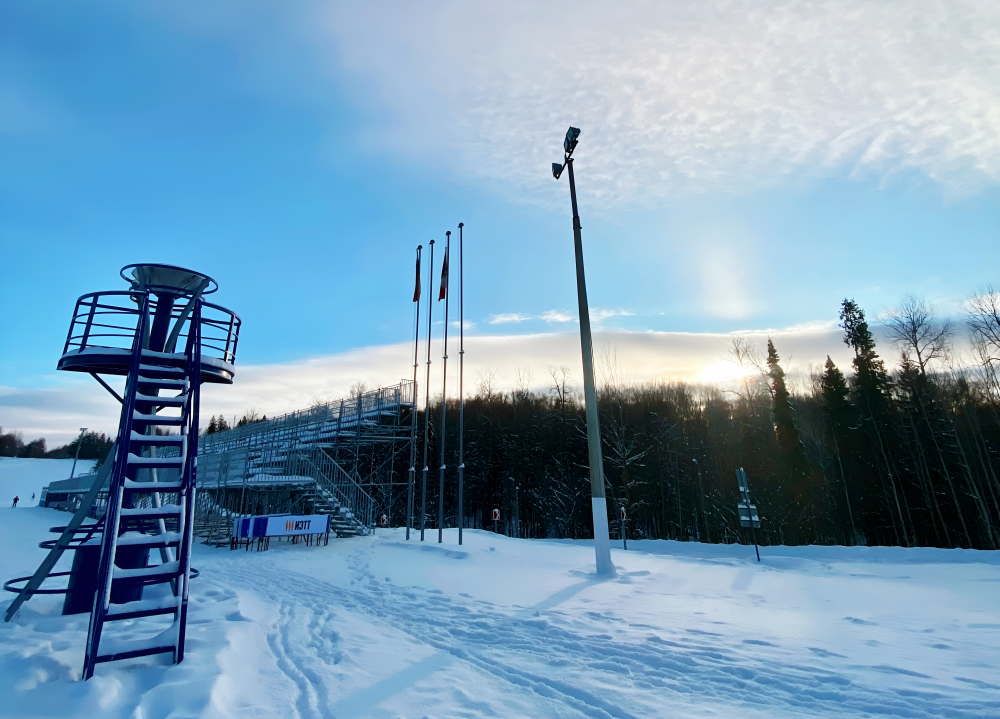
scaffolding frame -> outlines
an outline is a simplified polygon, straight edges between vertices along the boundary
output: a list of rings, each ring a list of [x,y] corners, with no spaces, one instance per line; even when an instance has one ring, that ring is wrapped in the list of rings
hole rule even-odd
[[[395,506],[406,494],[393,489],[407,484],[409,453],[415,442],[416,402],[416,383],[402,379],[398,385],[382,387],[261,421],[199,437],[199,504],[196,522],[197,532],[213,545],[227,543],[234,517],[257,513],[316,512],[331,513],[343,521],[333,523],[338,535],[369,533],[384,513],[391,520]]]

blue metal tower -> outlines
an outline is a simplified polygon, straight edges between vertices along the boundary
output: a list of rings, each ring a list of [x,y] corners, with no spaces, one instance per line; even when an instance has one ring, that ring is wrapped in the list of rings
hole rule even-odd
[[[82,507],[52,550],[76,549],[79,560],[87,540],[72,540],[72,534],[100,535],[100,552],[82,678],[92,678],[96,663],[170,652],[175,663],[183,660],[196,484],[200,385],[204,382],[232,384],[240,321],[233,312],[203,299],[218,288],[214,280],[197,272],[167,265],[141,264],[126,266],[120,273],[131,284],[128,290],[87,294],[78,299],[58,369],[90,373],[123,404],[117,439],[109,457],[108,499],[104,515],[94,525],[82,525],[89,507]],[[148,639],[120,638],[109,622],[150,617]],[[22,593],[33,594],[58,558],[57,553],[48,558]],[[125,390],[119,396],[100,374],[125,376]],[[159,550],[159,563],[150,564],[151,549]],[[172,614],[172,623],[162,621]]]

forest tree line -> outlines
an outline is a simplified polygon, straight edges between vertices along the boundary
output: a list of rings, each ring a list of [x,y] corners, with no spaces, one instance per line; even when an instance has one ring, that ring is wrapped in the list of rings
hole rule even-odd
[[[46,449],[46,439],[40,438],[25,442],[22,434],[16,431],[4,432],[0,427],[0,457],[41,458],[61,459],[74,458],[79,444],[79,459],[103,461],[114,441],[103,433],[88,431],[67,444],[50,450]]]
[[[994,549],[1000,547],[1000,294],[989,287],[968,299],[960,323],[937,317],[925,301],[911,296],[879,319],[891,342],[880,348],[862,308],[847,298],[840,307],[840,329],[854,356],[850,367],[837,367],[831,359],[793,392],[788,386],[778,347],[769,338],[765,352],[746,337],[733,337],[730,355],[743,374],[729,386],[686,384],[682,382],[627,383],[613,358],[599,370],[599,401],[605,481],[612,537],[621,537],[620,507],[626,508],[628,537],[728,542],[749,540],[739,526],[735,469],[744,467],[763,523],[757,538],[761,543],[925,546]],[[592,537],[591,510],[585,414],[567,368],[550,368],[547,392],[532,391],[528,370],[520,369],[518,385],[512,392],[498,392],[492,376],[480,377],[478,392],[465,402],[465,526],[492,528],[491,509],[502,509],[501,530],[512,532],[514,511],[521,537]],[[447,525],[456,526],[458,403],[447,401]],[[431,408],[427,526],[436,525],[439,408]],[[952,355],[952,343],[966,334],[974,359],[957,363]],[[393,503],[393,524],[403,522],[405,499]],[[415,512],[419,512],[420,476],[418,471]],[[417,469],[423,466],[418,445]]]

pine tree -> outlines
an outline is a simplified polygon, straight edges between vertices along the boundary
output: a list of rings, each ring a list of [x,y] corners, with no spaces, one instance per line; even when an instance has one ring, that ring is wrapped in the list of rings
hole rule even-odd
[[[895,469],[885,431],[887,422],[886,413],[889,382],[884,364],[875,350],[876,343],[865,317],[865,313],[854,300],[846,299],[842,302],[840,314],[841,326],[845,331],[844,342],[855,350],[853,383],[861,418],[861,424],[871,436],[875,461],[875,473],[883,487],[883,491],[898,544],[911,546],[902,508],[906,498],[901,496],[896,484]]]
[[[213,415],[210,420],[208,427],[205,434],[212,434],[218,431],[218,427],[216,417]]]
[[[785,380],[785,374],[779,363],[780,359],[770,337],[767,346],[767,356],[768,376],[770,380],[773,400],[773,418],[775,430],[775,436],[780,450],[785,453],[794,451],[801,448],[798,432],[795,426],[792,407]]]
[[[845,441],[849,435],[851,425],[852,407],[849,401],[849,389],[844,375],[828,355],[825,364],[825,369],[820,378],[820,387],[828,433],[833,445],[839,475],[842,485],[851,528],[851,543],[857,541],[858,535],[847,477],[844,468],[844,458],[841,449],[847,445]]]
[[[826,361],[824,371],[821,376],[820,383],[821,393],[828,419],[833,429],[839,434],[846,432],[850,425],[851,406],[849,400],[849,389],[844,375],[828,355]]]
[[[809,467],[794,419],[794,413],[786,384],[784,371],[780,365],[780,359],[770,337],[767,346],[768,375],[771,385],[774,436],[779,449],[779,458],[784,467],[787,488],[791,499],[799,508],[798,521],[805,522],[808,517],[811,522],[818,542],[818,536]]]
[[[856,372],[856,388],[860,405],[872,418],[884,413],[888,384],[887,373],[883,362],[875,350],[876,342],[867,322],[864,311],[853,300],[845,299],[842,304],[840,314],[841,326],[845,331],[844,342],[855,351],[855,357],[852,363]]]

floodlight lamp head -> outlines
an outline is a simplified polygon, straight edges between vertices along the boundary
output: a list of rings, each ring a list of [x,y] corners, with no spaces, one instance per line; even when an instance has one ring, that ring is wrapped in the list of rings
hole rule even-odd
[[[564,142],[564,149],[567,154],[571,154],[576,147],[581,130],[574,127],[570,127],[566,134]]]
[[[565,166],[558,163],[552,163],[552,171],[553,177],[557,180],[559,180],[562,172]]]

